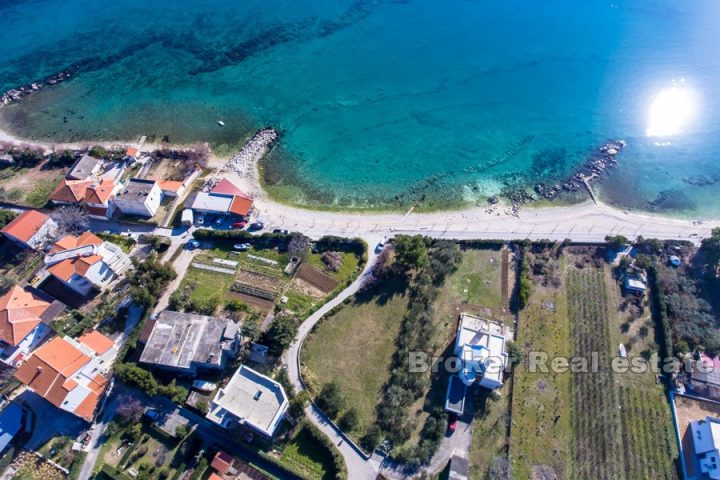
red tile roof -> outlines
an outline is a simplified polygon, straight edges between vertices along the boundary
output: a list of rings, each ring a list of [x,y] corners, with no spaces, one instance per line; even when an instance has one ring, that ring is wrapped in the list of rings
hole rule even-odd
[[[98,355],[102,355],[112,348],[114,344],[112,340],[96,330],[92,330],[78,338],[78,341],[89,347]]]
[[[0,298],[0,339],[9,345],[16,346],[42,321],[41,317],[46,311],[50,307],[50,303],[28,291],[16,285],[6,294]]]
[[[218,451],[212,460],[211,467],[222,475],[226,474],[232,465],[233,460],[232,456],[227,453],[223,451]]]
[[[79,276],[85,276],[90,267],[103,259],[100,255],[92,255],[84,257],[79,257],[63,260],[47,268],[46,270],[61,280],[68,282],[76,274]]]
[[[100,246],[104,241],[88,230],[79,236],[71,235],[67,235],[54,243],[53,244],[49,253],[55,253],[79,247],[90,245]]]
[[[222,179],[211,191],[211,193],[214,193],[230,195],[236,195],[246,197],[247,195],[231,182],[226,179]]]
[[[160,185],[161,190],[165,191],[169,191],[176,192],[182,187],[182,182],[178,181],[164,180],[162,181],[158,181],[159,187]]]
[[[229,211],[235,215],[244,216],[248,216],[253,206],[253,200],[247,197],[239,196],[235,196],[230,206]]]
[[[34,235],[41,229],[49,219],[48,216],[36,210],[26,210],[1,230],[1,232],[9,235],[25,243],[31,240]]]
[[[127,149],[126,154],[128,156],[136,156],[138,152],[138,149],[133,147],[131,147]]]
[[[113,180],[103,179],[98,183],[93,183],[87,190],[84,197],[84,201],[88,203],[101,204],[105,204],[111,197],[116,184]]]
[[[49,198],[51,201],[68,203],[78,203],[85,199],[88,187],[92,186],[92,181],[88,180],[72,180],[63,178],[52,193]]]

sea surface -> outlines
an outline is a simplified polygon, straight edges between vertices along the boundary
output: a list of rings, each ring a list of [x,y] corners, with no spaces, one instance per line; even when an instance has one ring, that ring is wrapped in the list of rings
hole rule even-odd
[[[74,79],[32,95],[21,103],[0,109],[0,127],[26,137],[51,140],[134,139],[142,135],[178,142],[210,141],[219,151],[230,152],[260,126],[271,126],[283,132],[281,143],[263,163],[264,178],[272,194],[299,204],[366,207],[400,207],[423,200],[422,207],[437,208],[477,202],[506,191],[563,180],[609,138],[628,141],[614,173],[593,185],[603,200],[620,207],[699,217],[720,217],[720,1],[714,0],[246,0],[235,2],[212,0],[164,1],[156,0],[23,0],[0,2],[0,90],[4,91],[76,65]]]

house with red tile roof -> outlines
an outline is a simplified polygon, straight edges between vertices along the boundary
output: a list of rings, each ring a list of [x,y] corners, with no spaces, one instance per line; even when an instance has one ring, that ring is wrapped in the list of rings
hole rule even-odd
[[[117,246],[109,242],[104,241],[89,231],[78,236],[67,235],[54,242],[44,260],[47,272],[83,297],[89,296],[94,289],[102,290],[130,267],[131,263],[127,255]]]
[[[112,217],[115,210],[115,205],[112,200],[116,193],[122,186],[110,179],[90,180],[75,180],[63,178],[49,197],[49,199],[53,204],[58,205],[79,204],[84,206],[91,217],[103,219]]]
[[[0,232],[8,239],[24,247],[37,250],[41,250],[47,241],[56,234],[57,225],[49,216],[36,210],[26,210],[3,228]]]
[[[0,298],[0,362],[13,367],[50,336],[53,330],[47,324],[52,320],[65,308],[63,304],[48,297],[34,290],[16,286]]]
[[[219,183],[214,186],[210,192],[198,192],[190,195],[185,203],[185,208],[192,209],[196,214],[229,215],[244,218],[248,217],[253,209],[253,200],[236,186],[226,179],[222,179]]]
[[[89,422],[92,420],[100,400],[106,389],[109,369],[116,353],[114,348],[99,356],[92,347],[84,343],[83,338],[77,339],[55,337],[35,350],[27,359],[20,364],[15,374],[16,378],[27,385],[33,391],[58,408],[71,413]]]

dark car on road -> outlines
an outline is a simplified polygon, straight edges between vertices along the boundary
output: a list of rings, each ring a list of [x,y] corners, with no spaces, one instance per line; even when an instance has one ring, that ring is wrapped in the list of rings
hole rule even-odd
[[[287,235],[289,234],[289,231],[285,229],[275,229],[274,228],[273,233]]]
[[[264,228],[264,224],[261,222],[254,222],[249,225],[248,230],[252,231],[256,231],[261,230]]]

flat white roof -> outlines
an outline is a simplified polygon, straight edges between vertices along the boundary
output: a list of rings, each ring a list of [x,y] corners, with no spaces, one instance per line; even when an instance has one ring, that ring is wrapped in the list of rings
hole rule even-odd
[[[237,418],[240,423],[246,423],[254,428],[272,436],[288,405],[288,400],[283,388],[279,383],[247,367],[242,365],[232,377],[225,388],[220,389],[213,402],[211,410],[208,414],[208,418],[222,424],[226,412]]]
[[[198,210],[222,213],[224,213],[228,211],[231,205],[233,198],[232,196],[216,194],[211,194],[203,192],[198,192],[190,208]]]

